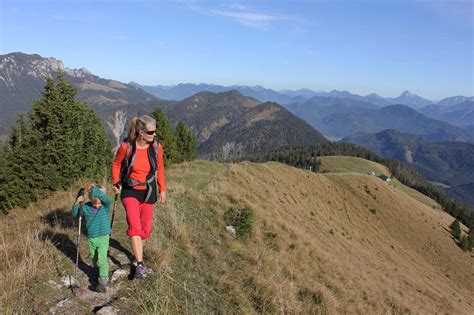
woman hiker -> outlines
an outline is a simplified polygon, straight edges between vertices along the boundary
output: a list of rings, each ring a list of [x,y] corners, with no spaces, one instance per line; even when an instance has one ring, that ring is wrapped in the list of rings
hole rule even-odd
[[[128,227],[127,234],[130,238],[131,246],[135,259],[132,265],[131,272],[134,279],[145,278],[150,269],[145,267],[143,260],[143,249],[145,240],[149,238],[152,232],[152,221],[154,205],[157,201],[163,204],[166,200],[166,192],[163,157],[163,148],[154,138],[156,134],[156,121],[148,115],[132,118],[128,137],[120,146],[113,161],[112,166],[113,189],[115,194],[121,193],[121,200],[126,212]]]

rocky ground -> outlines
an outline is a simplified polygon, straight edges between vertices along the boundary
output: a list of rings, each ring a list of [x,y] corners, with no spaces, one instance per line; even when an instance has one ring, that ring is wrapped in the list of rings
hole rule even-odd
[[[111,275],[106,293],[100,293],[96,292],[96,278],[92,273],[87,274],[82,270],[77,270],[77,279],[72,275],[66,275],[58,279],[47,281],[51,288],[58,291],[58,297],[60,291],[64,291],[63,298],[57,304],[49,309],[49,313],[54,314],[82,314],[87,309],[94,313],[101,314],[119,314],[120,310],[109,305],[116,300],[125,298],[120,296],[121,289],[130,276],[130,260],[124,253],[112,248],[109,254],[109,264],[111,268]]]

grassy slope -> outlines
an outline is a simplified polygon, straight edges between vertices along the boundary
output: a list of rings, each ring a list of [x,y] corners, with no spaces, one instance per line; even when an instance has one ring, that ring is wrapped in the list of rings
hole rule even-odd
[[[117,296],[112,305],[126,312],[204,313],[213,312],[236,312],[345,313],[473,313],[474,269],[470,254],[462,252],[449,235],[448,226],[454,220],[430,200],[396,182],[389,184],[365,173],[373,166],[377,174],[383,171],[382,166],[361,159],[331,157],[322,159],[322,166],[328,173],[317,174],[276,163],[256,164],[251,163],[223,164],[200,161],[171,167],[167,173],[169,200],[166,205],[157,207],[154,224],[156,233],[146,245],[145,258],[160,273],[137,284],[124,280]],[[74,238],[74,230],[67,226],[64,213],[74,198],[74,192],[62,192],[49,199],[0,219],[1,282],[0,309],[43,312],[60,300],[71,295],[67,290],[56,290],[47,285],[48,278],[56,280],[62,274],[73,271],[73,263],[63,252],[74,250],[70,243]],[[254,233],[250,239],[243,241],[232,240],[225,231],[223,212],[241,199],[254,209]],[[123,210],[119,207],[113,236],[125,247],[129,247],[124,231],[126,225]],[[84,312],[91,309],[90,303],[82,302]],[[69,240],[68,246],[57,245],[59,240]],[[49,214],[48,220],[37,220]]]

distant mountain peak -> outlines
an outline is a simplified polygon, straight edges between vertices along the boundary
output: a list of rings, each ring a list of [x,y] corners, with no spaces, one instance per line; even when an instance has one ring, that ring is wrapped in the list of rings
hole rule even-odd
[[[329,93],[339,93],[348,94],[352,94],[346,90],[340,90],[334,89]]]
[[[437,102],[436,105],[445,106],[451,106],[468,101],[474,101],[474,97],[473,96],[467,97],[469,96],[462,96],[458,95],[458,96],[447,97]]]
[[[390,100],[392,104],[401,104],[408,105],[411,107],[416,108],[420,108],[422,107],[433,103],[432,101],[419,96],[407,90],[406,90],[398,97]]]
[[[27,54],[20,52],[16,52],[0,56],[0,69],[5,73],[4,77],[7,78],[19,77],[22,73],[37,78],[45,78],[58,71],[62,71],[67,74],[73,77],[82,78],[92,75],[90,71],[84,67],[77,69],[73,69],[65,67],[62,61],[53,57],[44,58],[37,54]],[[10,88],[14,86],[13,80],[6,79],[4,82]]]
[[[0,55],[0,69],[2,73],[0,77],[7,88],[12,89],[19,83],[17,79],[25,75],[36,78],[45,78],[53,72],[66,70],[62,61],[52,57],[48,58],[43,58],[36,54],[32,54],[32,55],[19,52],[4,55]]]
[[[37,54],[28,54],[17,52],[0,56],[0,113],[0,135],[7,132],[10,125],[16,120],[16,116],[22,112],[27,112],[31,107],[31,103],[40,96],[44,88],[46,78],[55,76],[60,70],[64,75],[65,79],[78,88],[77,93],[77,98],[96,108],[107,108],[111,106],[119,106],[129,104],[139,104],[157,100],[155,97],[134,86],[125,84],[118,81],[98,77],[85,68],[73,69],[65,67],[62,61],[54,57],[44,58]]]
[[[399,96],[402,97],[416,97],[417,95],[410,92],[411,91],[406,90]]]
[[[63,70],[68,74],[72,76],[82,78],[92,74],[89,70],[83,67],[79,69],[74,69],[64,68]]]

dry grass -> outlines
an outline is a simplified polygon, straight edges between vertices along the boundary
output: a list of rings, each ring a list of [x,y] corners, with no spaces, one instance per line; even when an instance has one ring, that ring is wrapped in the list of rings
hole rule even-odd
[[[6,313],[28,313],[41,310],[51,305],[58,298],[47,284],[48,280],[52,279],[56,280],[66,274],[72,274],[74,266],[69,258],[57,248],[61,248],[76,253],[73,247],[75,230],[66,226],[72,225],[72,217],[69,211],[76,194],[71,191],[55,193],[53,197],[30,205],[25,209],[15,209],[7,216],[0,217],[0,250],[2,254],[0,258],[0,281],[2,285],[0,289],[0,308]],[[87,252],[84,246],[82,253]]]
[[[246,164],[232,165],[230,176],[223,187],[236,198],[241,199],[252,205],[260,221],[260,229],[249,249],[261,264],[257,277],[269,288],[275,288],[275,295],[280,296],[288,304],[283,308],[287,312],[301,312],[312,305],[306,302],[297,303],[298,290],[308,290],[319,293],[323,307],[331,313],[453,313],[468,314],[473,313],[474,269],[470,255],[461,251],[449,235],[448,228],[453,219],[447,214],[424,204],[397,188],[375,177],[358,174],[350,167],[347,174],[340,173],[318,174],[292,168],[276,163],[262,165]],[[266,229],[276,236],[279,251],[264,250]],[[281,265],[287,272],[278,271]],[[376,209],[375,214],[369,209]],[[286,281],[289,285],[281,286]]]
[[[325,173],[325,172],[338,173],[356,173],[367,174],[373,172],[377,175],[390,175],[389,170],[384,166],[380,164],[367,160],[361,158],[346,156],[326,156],[318,158],[321,161],[320,172]]]
[[[157,275],[138,283],[127,281],[120,295],[126,299],[116,299],[112,304],[126,313],[227,313],[398,314],[473,313],[474,269],[470,255],[462,252],[452,239],[447,229],[453,218],[435,208],[416,192],[407,194],[404,187],[386,183],[375,177],[364,175],[366,166],[359,165],[357,160],[333,161],[333,166],[340,172],[317,174],[276,163],[256,164],[251,163],[223,164],[200,161],[178,165],[167,170],[168,203],[155,209],[154,234],[145,246],[145,260],[157,271]],[[67,291],[60,296],[42,283],[73,271],[73,262],[51,242],[55,235],[65,235],[73,240],[75,230],[54,223],[54,215],[47,221],[39,219],[57,209],[68,209],[76,193],[61,192],[49,199],[0,219],[1,281],[0,309],[10,312],[45,312],[51,304],[67,296]],[[224,211],[242,201],[253,209],[253,234],[247,240],[234,240],[225,232]],[[126,223],[121,206],[117,211],[113,235],[126,249],[129,245],[124,234]]]

